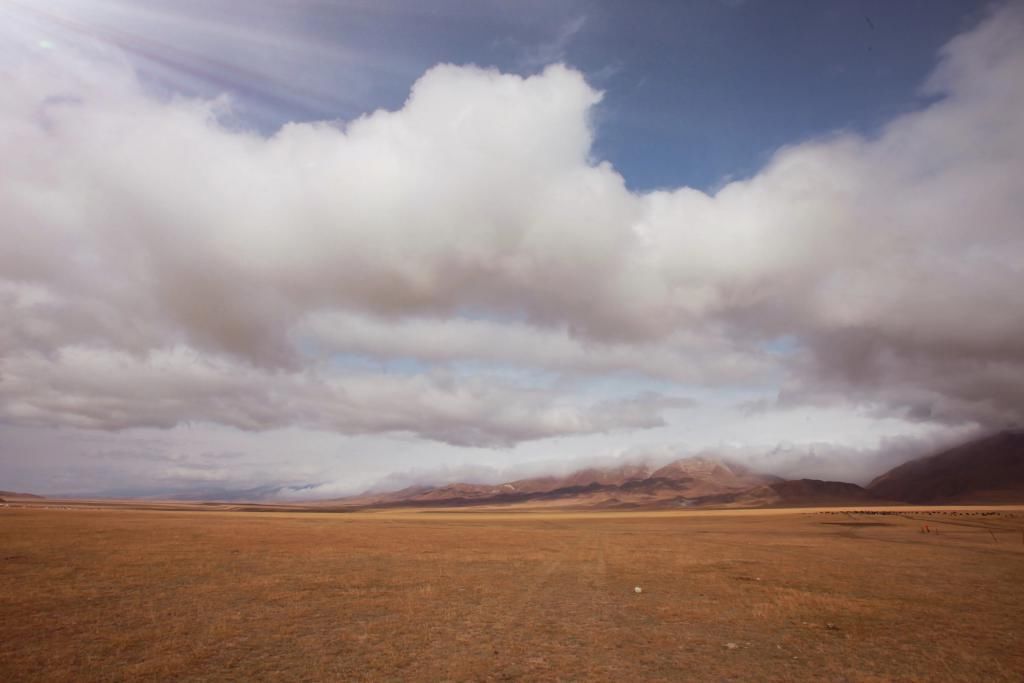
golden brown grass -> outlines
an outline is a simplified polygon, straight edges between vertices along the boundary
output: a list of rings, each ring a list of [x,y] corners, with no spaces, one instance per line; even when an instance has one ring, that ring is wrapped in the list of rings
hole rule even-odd
[[[1024,511],[1010,509],[993,516],[931,515],[904,507],[899,515],[824,514],[817,512],[606,514],[529,514],[422,513],[322,514],[0,509],[0,680],[388,680],[1021,681],[1024,673]],[[924,522],[940,533],[921,533]]]

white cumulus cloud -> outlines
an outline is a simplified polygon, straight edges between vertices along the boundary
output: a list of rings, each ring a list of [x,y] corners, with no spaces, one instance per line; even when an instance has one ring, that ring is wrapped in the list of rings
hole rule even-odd
[[[612,166],[594,157],[591,113],[602,97],[576,70],[557,64],[527,78],[469,66],[437,65],[416,81],[402,109],[369,113],[354,121],[290,124],[268,138],[234,125],[229,101],[158,97],[113,55],[98,50],[37,50],[3,63],[0,121],[0,420],[109,429],[210,421],[252,430],[299,424],[348,434],[396,432],[457,444],[508,445],[529,439],[663,425],[662,411],[683,407],[673,396],[593,396],[569,384],[530,382],[530,372],[596,377],[628,372],[659,380],[731,386],[777,379],[781,403],[841,401],[912,419],[997,425],[1020,421],[1024,397],[1024,115],[1024,11],[1010,4],[947,45],[926,88],[933,100],[869,136],[844,132],[781,149],[761,172],[709,194],[690,188],[632,193]],[[427,369],[390,374],[345,366],[350,356],[417,361]],[[521,376],[461,371],[460,360],[519,368]]]

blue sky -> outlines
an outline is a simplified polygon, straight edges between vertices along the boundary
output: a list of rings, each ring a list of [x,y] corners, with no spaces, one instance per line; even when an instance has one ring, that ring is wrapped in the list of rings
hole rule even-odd
[[[532,52],[552,54],[583,70],[606,95],[596,114],[598,133],[595,155],[610,160],[635,189],[688,185],[704,189],[754,173],[781,146],[848,127],[869,133],[894,115],[921,104],[915,89],[933,65],[935,52],[953,33],[977,18],[979,5],[964,2],[870,3],[774,2],[654,2],[650,3],[566,4],[546,19],[519,26],[503,12],[493,25],[484,18],[480,26],[511,31],[510,38],[486,41],[489,31],[427,23],[427,31],[399,34],[414,47],[414,58],[425,66],[435,62],[476,63],[524,73],[536,68]],[[403,87],[380,98],[390,106],[397,106],[407,90]],[[392,43],[384,27],[379,42]]]
[[[921,2],[271,2],[60,0],[43,8],[22,1],[0,5],[0,69],[11,86],[0,96],[3,190],[0,202],[0,313],[13,324],[0,333],[0,482],[3,486],[78,492],[318,485],[309,496],[350,492],[381,478],[500,477],[525,467],[720,450],[754,461],[788,443],[780,471],[813,461],[813,475],[863,479],[912,441],[923,445],[1020,422],[1024,373],[1020,320],[997,313],[1014,307],[1022,281],[1021,189],[1024,16],[1019,3]]]
[[[633,189],[686,186],[712,190],[727,180],[751,176],[782,146],[847,129],[870,134],[896,115],[922,106],[920,84],[933,67],[938,49],[952,36],[978,22],[987,3],[946,0],[828,2],[761,2],[741,0],[690,2],[425,2],[300,2],[284,4],[260,0],[241,13],[234,2],[67,3],[73,23],[87,32],[91,26],[126,50],[153,82],[173,92],[211,96],[229,92],[235,99],[239,125],[256,127],[268,133],[288,122],[355,118],[376,108],[399,109],[412,84],[425,70],[438,63],[473,64],[526,75],[558,60],[580,69],[605,97],[593,113],[598,133],[594,156],[611,161]]]

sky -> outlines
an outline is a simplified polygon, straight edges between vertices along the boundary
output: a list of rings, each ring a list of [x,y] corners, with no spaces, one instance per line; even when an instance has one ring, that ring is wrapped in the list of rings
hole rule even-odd
[[[46,5],[0,1],[0,378],[0,489],[76,495],[235,495],[325,499],[376,487],[461,479],[492,481],[598,463],[716,453],[783,475],[866,481],[896,462],[974,433],[1021,425],[1024,395],[1024,4],[952,2],[336,2],[56,0]]]

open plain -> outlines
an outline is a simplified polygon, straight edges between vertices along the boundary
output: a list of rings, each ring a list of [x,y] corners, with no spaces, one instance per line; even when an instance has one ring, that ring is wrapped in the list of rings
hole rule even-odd
[[[0,508],[0,680],[362,680],[1021,681],[1024,674],[1024,508],[900,508],[848,511],[813,509],[790,510],[604,513],[417,511],[358,513],[214,512],[30,508]]]

